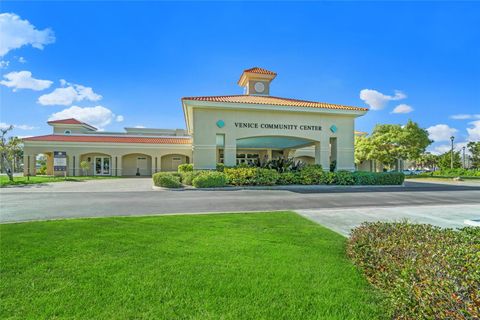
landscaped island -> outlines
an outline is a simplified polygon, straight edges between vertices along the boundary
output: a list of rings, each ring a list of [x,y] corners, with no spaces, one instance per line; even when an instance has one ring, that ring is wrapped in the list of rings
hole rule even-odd
[[[201,188],[224,187],[229,185],[236,186],[261,186],[284,185],[399,185],[403,184],[404,178],[404,174],[399,172],[384,172],[380,173],[370,172],[355,172],[343,171],[325,172],[320,165],[311,165],[277,166],[272,168],[266,167],[244,166],[240,166],[232,168],[227,168],[219,165],[216,170],[202,170],[194,171],[191,164],[180,165],[177,172],[161,172],[153,175],[154,185],[159,187],[172,188],[179,188],[186,185]]]

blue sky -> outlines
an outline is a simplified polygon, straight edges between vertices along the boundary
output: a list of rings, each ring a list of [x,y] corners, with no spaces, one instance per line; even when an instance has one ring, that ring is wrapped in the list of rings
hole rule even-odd
[[[321,3],[225,2],[194,3],[142,2],[54,2],[2,2],[0,60],[1,125],[15,124],[15,135],[26,136],[50,133],[51,128],[45,124],[48,119],[72,115],[89,121],[107,131],[121,130],[126,126],[167,127],[185,127],[180,98],[184,96],[241,94],[242,90],[236,83],[243,69],[256,66],[275,71],[279,74],[271,86],[271,95],[367,107],[372,110],[356,121],[356,130],[371,131],[376,123],[404,123],[409,119],[416,121],[430,132],[435,142],[430,149],[439,153],[448,149],[448,137],[453,134],[461,147],[466,140],[480,140],[480,3],[416,2],[325,2]]]

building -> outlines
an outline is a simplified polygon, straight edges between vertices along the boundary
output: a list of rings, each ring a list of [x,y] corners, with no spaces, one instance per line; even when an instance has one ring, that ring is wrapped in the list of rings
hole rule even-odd
[[[364,108],[270,96],[270,85],[276,76],[274,72],[255,67],[244,71],[237,83],[246,90],[243,95],[187,97],[181,99],[187,129],[151,129],[125,128],[125,132],[100,132],[90,125],[74,119],[67,119],[47,122],[54,128],[52,134],[24,139],[24,174],[35,174],[36,155],[41,154],[47,155],[47,174],[66,174],[71,176],[86,175],[147,176],[156,172],[176,170],[179,164],[192,162],[195,169],[214,169],[217,163],[223,163],[228,166],[264,159],[283,157],[293,157],[304,162],[320,164],[327,170],[335,160],[337,170],[354,170],[354,123],[356,118],[365,114],[368,110]],[[89,171],[82,171],[80,164],[83,160],[91,164]]]

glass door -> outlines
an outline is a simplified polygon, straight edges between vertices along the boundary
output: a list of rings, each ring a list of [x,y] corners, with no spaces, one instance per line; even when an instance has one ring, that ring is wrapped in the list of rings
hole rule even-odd
[[[95,169],[94,171],[95,175],[110,175],[110,158],[108,157],[95,157]]]

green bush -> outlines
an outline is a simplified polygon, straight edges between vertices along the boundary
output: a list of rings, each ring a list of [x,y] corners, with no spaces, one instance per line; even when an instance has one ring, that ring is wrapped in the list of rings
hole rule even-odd
[[[227,178],[225,174],[221,172],[213,171],[203,171],[194,178],[192,182],[192,185],[197,188],[223,187],[227,185]]]
[[[448,169],[435,171],[431,174],[435,176],[456,177],[480,177],[480,170],[470,169],[457,168],[455,169]]]
[[[297,172],[284,172],[280,174],[278,179],[277,182],[278,185],[288,185],[301,184],[301,177],[299,173]]]
[[[400,185],[404,183],[405,175],[401,172],[362,172],[360,171],[352,173],[355,185]]]
[[[301,171],[300,170],[301,183],[305,185],[313,185],[322,183],[322,182],[324,178],[324,172],[321,166],[322,165],[308,165],[304,167],[303,167]]]
[[[275,185],[277,181],[281,175],[275,170],[271,169],[265,169],[253,167],[236,167],[234,168],[225,168],[224,172],[230,184],[238,186],[247,185]]]
[[[178,173],[192,172],[193,170],[193,164],[180,164],[178,167]]]
[[[223,163],[217,163],[216,166],[216,171],[223,172],[224,172],[225,166]]]
[[[355,183],[355,179],[353,173],[348,171],[341,171],[341,170],[334,173],[334,183],[338,185],[354,185]]]
[[[180,182],[180,178],[179,176],[172,173],[166,172],[158,172],[153,175],[153,181],[155,186],[169,188],[177,188],[182,187],[182,183]]]
[[[193,179],[203,172],[204,171],[189,171],[181,173],[181,182],[186,185],[192,185]]]
[[[390,318],[399,319],[480,319],[480,228],[466,228],[458,230],[443,229],[429,225],[402,223],[378,223],[365,223],[353,230],[347,245],[347,254],[364,273],[370,282],[384,292],[391,309]]]

